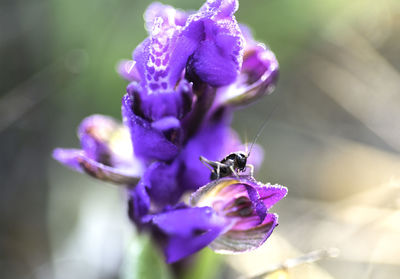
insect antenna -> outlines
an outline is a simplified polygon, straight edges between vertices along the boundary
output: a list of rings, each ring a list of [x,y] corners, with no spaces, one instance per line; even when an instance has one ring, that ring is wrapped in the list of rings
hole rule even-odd
[[[248,141],[247,131],[245,131],[245,153],[249,154]]]
[[[264,123],[260,126],[259,130],[254,139],[247,154],[247,157],[249,157],[253,147],[256,142],[261,134],[266,125],[269,121],[271,118],[272,114],[276,111],[277,107],[276,105],[273,109],[267,116],[263,122]],[[246,145],[246,150],[247,148],[247,143]],[[247,153],[247,150],[246,151]]]

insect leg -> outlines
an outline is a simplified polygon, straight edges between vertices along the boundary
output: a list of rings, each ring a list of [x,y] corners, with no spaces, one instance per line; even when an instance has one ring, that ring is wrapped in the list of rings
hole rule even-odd
[[[202,163],[209,169],[210,169],[211,172],[214,172],[215,169],[214,169],[218,164],[215,163],[217,162],[211,161],[202,156],[199,157],[201,158],[199,158]]]
[[[239,177],[238,173],[234,170],[233,166],[229,166],[229,167],[232,172],[236,177],[238,180],[239,178]]]
[[[220,166],[222,166],[218,163],[217,162],[217,167],[216,171],[217,175],[217,179],[221,178],[220,177]]]
[[[247,163],[246,168],[248,167],[250,170],[250,174],[252,178],[254,174],[254,166],[252,164],[248,164]]]
[[[218,162],[212,162],[215,163],[215,167],[214,172],[216,174],[216,178],[214,179],[218,179],[221,178],[221,169],[224,168],[229,168],[229,166],[225,164]],[[223,175],[226,176],[226,175],[223,171]]]

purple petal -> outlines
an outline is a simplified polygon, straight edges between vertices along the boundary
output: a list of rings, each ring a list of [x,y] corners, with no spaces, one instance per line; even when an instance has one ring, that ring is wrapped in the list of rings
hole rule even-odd
[[[156,2],[149,5],[144,14],[145,24],[147,31],[151,32],[154,27],[153,25],[156,18],[161,17],[163,20],[164,25],[171,26],[184,26],[187,20],[188,14],[183,11],[176,9],[171,6],[162,4],[158,2]]]
[[[190,66],[188,70],[193,72],[202,81],[216,87],[226,85],[234,82],[239,72],[241,61],[241,46],[242,42],[239,33],[234,36],[223,33],[227,31],[217,30],[221,28],[216,23],[208,23],[216,25],[208,27],[213,30],[205,30],[211,34],[216,33],[217,35],[200,43],[198,48],[188,62]]]
[[[275,87],[279,74],[279,64],[273,52],[264,45],[255,41],[252,36],[250,30],[244,25],[240,26],[246,42],[245,45],[243,59],[243,63],[240,74],[236,82],[228,86],[218,90],[216,103],[220,105],[241,106],[254,102],[264,95],[272,93]]]
[[[212,181],[206,185],[201,187],[195,192],[191,195],[190,200],[190,206],[210,206],[212,207],[221,214],[225,214],[224,210],[234,204],[235,200],[241,197],[245,197],[249,200],[247,188],[254,181],[249,181],[249,177],[243,178],[242,176],[239,180],[235,178],[230,177],[227,177]]]
[[[216,180],[200,188],[191,195],[190,202],[191,206],[210,206],[221,216],[225,216],[226,219],[230,219],[234,222],[230,230],[218,237],[210,246],[213,249],[220,253],[236,253],[243,252],[257,248],[268,238],[277,224],[277,215],[267,213],[268,208],[285,196],[287,192],[286,187],[278,186],[264,185],[254,180],[254,178],[247,176],[243,176],[238,179],[228,177]]]
[[[78,171],[87,173],[95,178],[120,184],[132,183],[136,183],[143,172],[143,165],[141,161],[134,157],[132,146],[128,131],[125,127],[115,121],[113,118],[101,115],[93,115],[84,119],[81,123],[78,129],[78,135],[81,142],[82,150],[70,149],[56,149],[53,154],[54,158],[66,165]]]
[[[178,148],[175,144],[168,140],[163,132],[153,128],[150,123],[143,118],[135,114],[133,107],[134,103],[128,95],[125,95],[122,101],[122,108],[123,120],[126,126],[128,126],[131,134],[131,137],[136,155],[143,158],[152,159],[156,159],[165,161],[173,159],[178,153]]]
[[[157,121],[152,122],[151,125],[154,128],[161,131],[166,131],[178,129],[180,128],[180,123],[178,119],[174,117],[165,117]]]
[[[141,43],[135,50],[133,54],[133,59],[141,76],[140,88],[136,87],[136,93],[141,103],[141,111],[144,116],[152,120],[157,120],[166,116],[173,116],[181,119],[188,111],[191,105],[193,96],[191,87],[186,81],[181,80],[187,59],[193,52],[197,46],[201,33],[195,32],[190,36],[181,36],[181,32],[182,26],[176,25],[174,18],[171,18],[173,8],[169,7],[161,10],[162,4],[152,4],[146,14],[146,20],[153,20],[152,24],[146,24],[151,28],[150,33],[150,37]],[[193,34],[197,34],[196,38],[192,38]]]
[[[177,176],[180,170],[180,165],[178,161],[174,161],[172,164],[168,164],[161,162],[155,162],[149,166],[142,178],[148,189],[149,194],[155,204],[159,207],[163,207],[169,204],[174,204],[178,201],[182,194],[183,189],[180,189],[177,180]]]
[[[192,86],[183,79],[173,91],[164,92],[160,92],[160,90],[146,91],[140,86],[134,83],[129,86],[127,90],[131,97],[139,101],[140,105],[138,106],[138,110],[142,115],[150,120],[155,121],[165,117],[173,117],[181,119],[190,111],[193,100]]]
[[[92,115],[84,119],[79,126],[78,131],[78,136],[80,140],[82,149],[85,151],[85,155],[92,159],[104,164],[109,165],[111,164],[110,160],[111,160],[112,153],[109,142],[110,142],[114,134],[117,130],[121,128],[121,124],[118,124],[113,118],[101,115]]]
[[[253,186],[247,185],[246,184],[246,188],[248,196],[256,213],[259,218],[259,224],[263,222],[265,218],[267,213],[267,209],[261,199],[260,201],[260,196],[258,192]]]
[[[127,169],[112,167],[102,164],[86,156],[84,151],[75,149],[63,149],[59,148],[54,150],[53,155],[54,158],[63,164],[75,170],[80,172],[84,172],[90,175],[95,178],[105,181],[120,184],[133,184],[137,183],[142,172],[142,168],[134,168],[134,167]]]
[[[134,154],[129,132],[127,128],[116,121],[113,118],[101,115],[93,115],[84,119],[81,123],[78,129],[78,135],[85,156],[107,166],[114,167],[120,169],[136,169],[138,170],[143,168],[141,161],[134,157]]]
[[[237,0],[207,0],[206,2],[200,9],[201,12],[215,12],[219,15],[224,16],[230,16],[234,14],[237,11],[239,4]]]
[[[220,217],[209,207],[198,207],[192,208],[180,209],[156,215],[153,219],[153,223],[169,236],[169,240],[165,251],[167,258],[167,262],[170,263],[177,261],[205,247],[223,232],[229,229],[230,225],[225,219]]]
[[[260,184],[257,188],[257,189],[258,194],[259,192],[260,198],[268,210],[276,203],[286,196],[288,191],[286,187],[279,185],[269,185],[271,184],[264,185]]]
[[[206,189],[207,191],[219,189],[218,195],[227,199],[229,197],[234,198],[242,196],[245,193],[254,204],[258,202],[262,202],[266,210],[268,210],[276,203],[286,196],[287,192],[287,188],[283,186],[279,185],[264,184],[257,181],[253,178],[249,176],[242,176],[238,179],[234,178],[221,179],[217,182],[211,183],[208,188],[204,188],[204,192]],[[207,192],[203,193],[207,195]]]
[[[198,76],[202,81],[214,86],[222,86],[232,83],[236,78],[239,73],[242,61],[243,41],[240,29],[233,15],[237,8],[237,1],[208,1],[195,16],[189,18],[188,25],[202,21],[204,30],[204,37],[199,46],[189,60],[188,65],[189,76]]]
[[[248,230],[238,230],[232,229],[226,233],[221,235],[210,244],[210,248],[214,250],[215,252],[223,254],[234,254],[246,252],[253,250],[261,246],[269,237],[278,223],[278,218],[276,214],[268,213],[265,218],[263,223]]]
[[[279,72],[279,66],[276,58],[273,52],[262,44],[259,44],[245,49],[245,54],[242,68],[242,72],[247,74],[249,78],[248,83],[250,84],[256,81],[264,76],[264,86],[274,86],[277,80]]]
[[[222,228],[212,228],[205,232],[196,236],[190,237],[185,237],[175,236],[171,237],[165,250],[166,257],[167,259],[167,263],[173,263],[182,259],[202,249],[208,245],[216,238],[221,234]]]
[[[210,207],[195,207],[193,208],[179,209],[156,215],[153,219],[153,223],[156,225],[166,233],[170,235],[176,235],[186,237],[194,235],[194,230],[207,230],[211,227],[218,226],[225,224],[224,219],[219,218],[215,213]]]
[[[120,75],[120,76],[129,81],[140,81],[141,78],[137,68],[136,69],[135,61],[131,60],[123,60],[119,62],[117,66],[117,71]]]
[[[139,229],[141,228],[144,222],[143,223],[143,218],[148,214],[150,207],[150,198],[147,192],[145,184],[141,181],[140,181],[137,186],[133,189],[130,190],[129,195],[128,207],[129,206],[128,212],[131,219],[138,225]]]
[[[260,225],[260,220],[259,216],[255,215],[251,215],[253,216],[245,217],[241,218],[237,220],[235,224],[232,228],[232,230],[241,231],[245,231],[256,227]],[[263,223],[265,220],[265,218],[268,213],[267,212],[265,216]]]
[[[244,37],[246,44],[244,51],[243,63],[242,68],[242,73],[248,74],[248,79],[247,83],[250,84],[255,82],[260,79],[264,75],[268,75],[270,80],[270,85],[274,85],[277,80],[279,72],[279,65],[277,60],[273,52],[267,47],[265,45],[254,40],[253,36],[249,28],[244,25],[240,25],[240,28]]]
[[[133,59],[136,63],[138,69],[141,74],[141,85],[145,92],[157,93],[172,94],[176,85],[181,78],[187,59],[194,51],[197,46],[201,36],[200,30],[197,30],[188,36],[181,36],[181,31],[182,27],[175,25],[173,21],[163,16],[153,17],[153,22],[147,25],[151,27],[150,33],[150,37],[141,43],[135,50],[133,54]]]
[[[84,172],[83,167],[82,169],[81,165],[77,159],[78,158],[82,156],[84,156],[84,152],[82,150],[78,149],[72,149],[56,148],[53,152],[52,157],[61,163],[74,170],[80,172]]]

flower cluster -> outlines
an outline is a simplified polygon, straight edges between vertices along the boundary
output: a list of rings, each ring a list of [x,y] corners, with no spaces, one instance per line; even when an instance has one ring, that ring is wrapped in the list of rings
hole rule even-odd
[[[78,131],[82,149],[56,149],[53,154],[55,158],[66,165],[99,179],[127,186],[129,197],[129,215],[140,231],[150,231],[159,244],[163,245],[168,263],[175,262],[209,245],[215,251],[223,253],[236,253],[251,250],[261,245],[269,236],[277,224],[277,215],[268,212],[269,208],[286,195],[287,189],[281,186],[263,185],[249,175],[238,175],[210,180],[210,170],[200,163],[199,157],[203,156],[211,160],[219,160],[231,152],[244,149],[242,143],[230,126],[233,111],[273,91],[278,75],[278,63],[273,53],[263,45],[255,41],[247,28],[238,24],[234,16],[238,6],[237,0],[209,0],[196,12],[184,12],[159,3],[151,4],[145,13],[146,28],[149,35],[134,51],[132,60],[121,61],[118,68],[121,75],[130,82],[126,94],[122,99],[123,125],[109,117],[98,115],[88,117],[81,124]],[[250,160],[256,167],[261,163],[262,150],[255,146]],[[191,193],[190,202],[184,204],[185,193]]]

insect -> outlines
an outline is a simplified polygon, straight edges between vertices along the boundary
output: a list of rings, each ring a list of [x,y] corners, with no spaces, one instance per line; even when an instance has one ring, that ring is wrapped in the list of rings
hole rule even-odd
[[[249,157],[252,149],[255,143],[260,135],[266,124],[269,118],[268,116],[266,120],[265,120],[251,145],[249,152],[239,151],[233,152],[229,154],[220,161],[213,161],[209,160],[202,156],[200,156],[200,160],[205,166],[211,170],[211,174],[210,179],[213,180],[233,175],[239,178],[239,172],[244,172],[248,167],[250,170],[250,175],[253,176],[254,170],[254,166],[250,164],[247,164],[247,160]],[[272,113],[276,110],[274,109]]]
[[[253,176],[254,166],[250,164],[247,164],[247,159],[251,153],[246,153],[242,151],[238,151],[229,154],[224,158],[220,161],[213,161],[209,160],[202,156],[200,156],[200,161],[205,165],[211,170],[211,180],[213,180],[228,176],[234,175],[238,178],[238,172],[244,172],[248,166],[249,167],[251,176]]]

